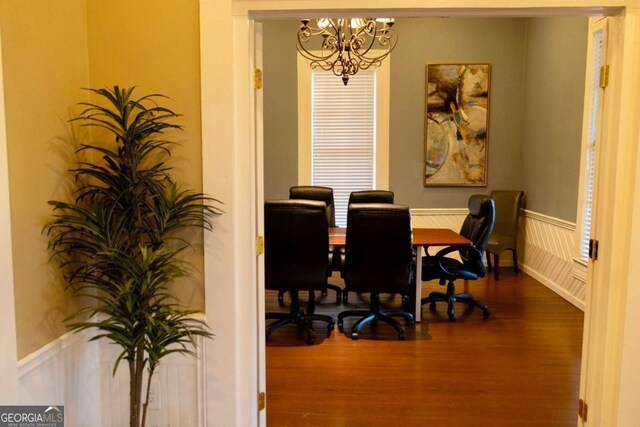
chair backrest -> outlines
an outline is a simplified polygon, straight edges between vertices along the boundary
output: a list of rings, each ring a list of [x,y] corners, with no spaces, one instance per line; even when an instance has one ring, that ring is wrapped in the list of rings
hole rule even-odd
[[[326,274],[328,266],[328,249],[329,245],[328,228],[325,203],[320,201],[302,200],[278,200],[265,202],[265,281],[267,289],[290,289],[307,290],[322,289],[326,281]]]
[[[323,201],[326,206],[326,214],[329,226],[330,227],[335,227],[335,210],[333,190],[332,188],[320,186],[292,186],[289,191],[289,199],[299,199]]]
[[[412,266],[413,258],[411,221],[408,207],[390,204],[351,204],[348,212],[346,237],[345,282],[349,289],[358,292],[370,292],[399,293],[406,292],[407,288],[411,283],[413,271]]]
[[[382,190],[365,190],[363,191],[359,191],[351,192],[349,198],[348,205],[354,204],[371,203],[375,203],[394,204],[394,194],[392,191]]]
[[[460,234],[473,242],[473,244],[479,251],[484,252],[488,241],[493,231],[495,222],[495,205],[493,199],[485,195],[471,195],[468,202],[469,213],[465,219],[460,231]]]
[[[491,197],[495,203],[496,215],[494,233],[509,236],[515,239],[517,236],[520,213],[524,200],[524,192],[513,190],[495,190],[491,192]]]

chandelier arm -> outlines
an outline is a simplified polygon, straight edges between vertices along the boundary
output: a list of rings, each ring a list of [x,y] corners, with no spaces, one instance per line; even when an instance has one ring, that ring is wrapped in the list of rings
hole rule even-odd
[[[331,71],[334,75],[342,77],[342,81],[346,86],[350,75],[355,75],[359,70],[381,65],[382,61],[390,54],[397,44],[397,35],[390,25],[382,22],[382,28],[378,29],[378,21],[370,18],[355,19],[337,19],[323,18],[321,25],[318,19],[318,27],[309,26],[310,19],[304,19],[297,35],[297,49],[300,54],[309,61],[312,69],[320,68],[325,71]],[[315,36],[321,36],[321,54],[313,53],[304,46]],[[377,56],[370,56],[378,53],[376,46],[380,46],[383,53]]]

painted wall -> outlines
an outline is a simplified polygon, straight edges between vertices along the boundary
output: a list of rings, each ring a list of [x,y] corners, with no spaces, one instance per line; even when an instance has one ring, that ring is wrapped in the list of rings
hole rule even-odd
[[[264,196],[265,200],[284,198],[288,198],[288,188],[297,183],[298,140],[297,109],[297,52],[295,46],[295,35],[299,26],[299,21],[286,21],[268,21],[263,24],[263,81],[264,95],[263,99],[264,135],[264,171],[265,179]]]
[[[44,225],[52,216],[47,200],[68,198],[73,183],[68,173],[77,144],[91,135],[66,121],[78,110],[75,103],[88,100],[83,88],[118,84],[122,86],[137,85],[139,95],[157,91],[170,96],[167,105],[185,116],[180,121],[186,131],[171,136],[180,146],[174,149],[175,178],[185,186],[200,191],[202,187],[200,111],[199,12],[198,0],[180,1],[97,1],[74,0],[59,2],[40,0],[13,1],[0,0],[0,25],[2,30],[12,235],[21,237],[12,243],[15,284],[17,350],[20,359],[66,332],[62,320],[83,304],[65,292],[63,282],[54,264],[48,263],[47,240],[41,233]],[[202,233],[198,231],[189,237],[194,243],[194,249],[185,256],[194,266],[192,277],[176,282],[173,293],[190,308],[204,309]],[[101,138],[99,132],[92,137]]]
[[[54,2],[44,0],[4,1],[0,3],[0,26],[2,30],[5,98],[11,213],[17,344],[18,358],[23,357],[65,333],[61,320],[75,310],[77,303],[65,292],[56,267],[48,263],[46,236],[41,235],[44,224],[50,219],[51,210],[46,201],[54,198],[65,198],[69,187],[69,177],[64,173],[69,167],[70,156],[78,139],[66,121],[70,116],[70,106],[86,98],[78,88],[87,86],[89,82],[85,0]]]
[[[0,387],[0,401],[6,404],[13,404],[17,402],[16,390],[18,385],[15,310],[11,225],[11,216],[9,190],[7,149],[3,76],[0,72],[0,278],[0,293],[4,296],[0,301],[0,324],[4,326],[0,327],[0,341],[3,345],[3,350],[0,354],[0,374],[3,378],[3,387]],[[3,67],[2,58],[0,54],[0,71]],[[1,33],[0,35],[0,48],[1,46]]]
[[[588,20],[584,18],[533,18],[528,20],[526,47],[526,73],[524,89],[524,106],[522,142],[522,177],[523,187],[527,195],[527,208],[551,216],[575,222],[579,180],[582,123],[587,43]]]
[[[520,146],[522,115],[522,86],[524,79],[524,48],[526,19],[409,19],[398,21],[399,43],[392,56],[391,71],[390,146],[390,187],[396,194],[396,201],[418,208],[445,207],[466,207],[468,198],[472,194],[489,192],[492,188],[511,189],[520,189],[521,150]],[[457,63],[462,62],[491,63],[491,74],[488,156],[488,187],[423,187],[423,177],[425,65],[431,63]]]
[[[587,18],[540,18],[536,19],[496,18],[400,19],[395,26],[400,35],[398,45],[391,57],[390,156],[390,187],[396,194],[396,200],[415,208],[465,208],[469,195],[477,193],[488,193],[493,189],[523,189],[532,195],[527,208],[565,220],[575,221],[579,165]],[[489,62],[492,66],[488,156],[488,187],[422,187],[423,166],[425,65],[429,63],[462,62]],[[298,21],[268,21],[264,23],[265,198],[288,197],[288,187],[297,181],[297,137],[296,114],[297,96],[295,83],[296,51],[291,41],[298,26]],[[541,84],[553,90],[541,92]]]
[[[114,86],[137,86],[137,94],[161,93],[171,98],[165,105],[184,116],[179,121],[184,127],[184,131],[165,135],[182,145],[173,148],[174,178],[185,187],[200,191],[202,187],[200,105],[199,9],[197,0],[147,0],[134,2],[127,0],[92,0],[87,2],[87,13],[89,68],[92,87]],[[174,295],[191,308],[200,310],[204,308],[202,234],[199,230],[189,237],[194,244],[195,251],[187,251],[185,258],[194,265],[191,277],[177,281],[171,289]]]

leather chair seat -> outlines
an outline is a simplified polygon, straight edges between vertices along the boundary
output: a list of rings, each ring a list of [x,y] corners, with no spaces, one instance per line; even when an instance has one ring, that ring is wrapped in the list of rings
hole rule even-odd
[[[487,252],[495,253],[499,253],[505,250],[510,249],[515,247],[515,239],[511,236],[500,234],[494,234],[490,238],[487,244]]]
[[[463,263],[455,259],[447,257],[442,257],[440,263],[436,257],[424,257],[422,261],[422,272],[426,274],[426,278],[423,274],[422,280],[426,281],[435,279],[439,279],[447,275],[442,273],[442,271],[448,272],[450,278],[460,278],[468,280],[477,280],[480,278],[479,274],[469,270],[467,268]]]

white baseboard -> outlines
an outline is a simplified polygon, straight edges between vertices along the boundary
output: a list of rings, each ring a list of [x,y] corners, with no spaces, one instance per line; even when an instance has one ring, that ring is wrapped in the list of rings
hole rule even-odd
[[[583,311],[585,310],[585,302],[577,298],[568,291],[568,290],[561,286],[553,280],[543,275],[529,267],[525,265],[521,265],[520,267],[524,272],[532,277],[562,297],[576,307]]]

